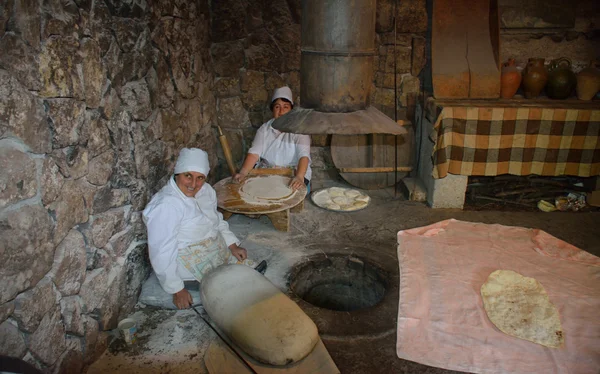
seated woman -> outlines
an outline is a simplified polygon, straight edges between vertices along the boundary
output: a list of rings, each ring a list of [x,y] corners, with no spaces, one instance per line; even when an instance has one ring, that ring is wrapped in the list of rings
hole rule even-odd
[[[200,281],[207,272],[223,264],[232,263],[242,263],[253,267],[254,262],[247,259],[247,250],[239,246],[239,241],[229,229],[228,223],[223,220],[222,214],[217,211],[217,200],[215,190],[205,180],[209,170],[208,154],[202,150],[195,148],[183,148],[175,166],[174,175],[169,181],[151,200],[143,212],[143,219],[147,227],[150,262],[162,289],[167,293],[172,295],[173,304],[180,309],[188,308],[195,302],[189,292],[184,286],[184,281]],[[262,261],[257,270],[262,271],[266,268],[266,262]]]
[[[293,107],[292,93],[290,87],[282,87],[275,90],[272,98],[270,107],[274,118],[263,124],[256,133],[252,146],[249,150],[240,172],[232,178],[238,182],[245,178],[254,167],[290,167],[295,168],[295,174],[290,183],[290,188],[299,189],[304,183],[309,188],[311,176],[310,159],[310,135],[284,133],[272,127],[272,121],[289,112]]]

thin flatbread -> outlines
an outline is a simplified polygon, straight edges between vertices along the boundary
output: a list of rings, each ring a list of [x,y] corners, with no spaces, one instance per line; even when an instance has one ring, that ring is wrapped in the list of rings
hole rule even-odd
[[[490,321],[503,333],[548,347],[557,348],[563,344],[564,337],[557,308],[553,305],[542,285],[534,278],[525,277],[518,273],[508,270],[496,270],[490,274],[487,280],[481,287],[481,293],[485,310]]]

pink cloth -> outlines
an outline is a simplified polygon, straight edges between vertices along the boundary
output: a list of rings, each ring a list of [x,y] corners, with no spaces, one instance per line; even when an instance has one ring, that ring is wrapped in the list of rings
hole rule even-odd
[[[400,271],[400,298],[398,315],[397,348],[398,357],[436,367],[478,373],[600,373],[600,259],[542,231],[517,227],[464,222],[451,219],[428,226],[398,232],[398,252]],[[561,348],[553,349],[504,334],[490,322],[483,307],[480,290],[490,273],[498,269],[511,270],[536,279],[543,285],[553,303],[558,309],[566,343]]]

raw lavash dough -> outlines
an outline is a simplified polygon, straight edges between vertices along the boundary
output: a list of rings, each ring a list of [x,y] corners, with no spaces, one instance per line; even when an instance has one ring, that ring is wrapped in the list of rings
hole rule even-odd
[[[564,341],[558,310],[552,303],[542,285],[534,278],[525,277],[518,273],[508,270],[496,270],[490,274],[487,280],[481,287],[481,293],[485,310],[490,321],[500,330],[506,334],[542,345],[547,347],[556,348],[560,347]]]
[[[240,197],[246,202],[250,204],[263,205],[267,205],[288,200],[290,198],[294,195],[294,190],[288,186],[291,178],[277,175],[270,175],[268,176],[255,177],[245,180],[240,188]]]

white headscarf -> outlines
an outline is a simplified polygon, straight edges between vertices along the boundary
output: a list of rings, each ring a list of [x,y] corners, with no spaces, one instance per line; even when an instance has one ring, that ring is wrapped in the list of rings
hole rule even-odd
[[[210,169],[209,165],[208,154],[204,151],[200,149],[196,148],[183,148],[180,152],[179,156],[175,165],[174,174],[176,174],[193,171],[200,173],[207,177]]]
[[[285,86],[278,88],[274,91],[271,102],[272,103],[276,100],[280,98],[284,98],[288,100],[293,106],[293,103],[294,105],[292,92],[290,88],[286,86]]]

